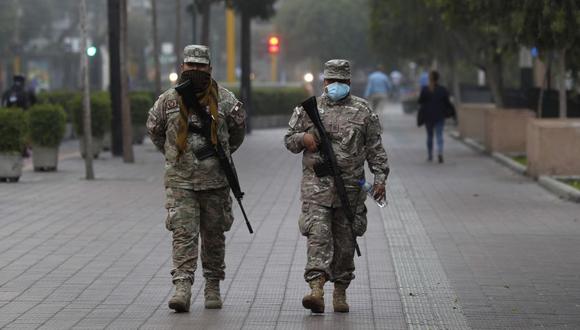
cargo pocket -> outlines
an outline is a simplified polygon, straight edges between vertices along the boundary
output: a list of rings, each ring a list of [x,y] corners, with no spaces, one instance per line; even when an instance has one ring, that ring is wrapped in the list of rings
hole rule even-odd
[[[363,236],[367,229],[367,216],[366,218],[367,211],[366,207],[363,203],[357,210],[354,221],[352,226],[353,230],[353,233],[357,236]]]
[[[223,213],[224,211],[223,218],[223,231],[226,232],[230,230],[232,226],[234,219],[232,211],[232,199],[230,193],[230,189],[228,189],[230,188],[224,189],[224,204]]]
[[[308,215],[309,207],[310,205],[307,203],[303,203],[301,213],[299,217],[299,221],[298,221],[300,233],[304,236],[308,236],[310,228],[309,213]]]
[[[177,212],[175,208],[176,205],[174,193],[173,189],[168,187],[167,189],[166,187],[166,198],[165,207],[167,211],[167,214],[165,222],[165,226],[167,230],[172,231],[173,231],[174,228],[173,223],[173,218],[174,219]]]

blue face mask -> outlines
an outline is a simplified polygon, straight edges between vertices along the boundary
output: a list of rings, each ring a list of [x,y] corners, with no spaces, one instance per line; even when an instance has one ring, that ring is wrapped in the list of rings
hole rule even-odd
[[[350,86],[347,84],[336,82],[333,83],[326,86],[326,92],[329,98],[333,101],[338,101],[344,98],[349,94],[350,90]]]

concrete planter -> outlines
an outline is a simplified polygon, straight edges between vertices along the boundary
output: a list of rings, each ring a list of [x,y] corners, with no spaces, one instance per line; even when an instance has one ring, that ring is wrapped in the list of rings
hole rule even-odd
[[[538,177],[541,175],[576,175],[580,174],[580,120],[567,119],[561,120],[537,119],[528,120],[527,131],[527,142],[528,174],[534,177]]]
[[[146,127],[142,126],[135,126],[137,127],[133,127],[132,131],[133,137],[133,144],[143,144],[144,138],[146,134]]]
[[[0,152],[0,182],[17,182],[22,174],[23,163],[23,159],[21,154],[12,152],[13,153],[6,153]]]
[[[103,138],[101,138],[93,137],[92,142],[92,150],[93,158],[97,159],[100,153],[103,149]],[[80,136],[79,145],[80,143],[80,148],[81,156],[84,158],[86,154],[82,136],[81,138]]]
[[[112,148],[112,132],[106,132],[101,140],[101,150],[108,151],[110,151]],[[94,137],[93,140],[95,139]]]
[[[506,153],[526,153],[526,132],[528,120],[535,118],[535,113],[529,110],[517,109],[487,109],[484,114],[484,143],[486,151],[491,153],[495,152]]]
[[[276,128],[287,127],[291,116],[291,112],[287,115],[268,115],[256,116],[251,119],[252,129]]]
[[[481,104],[462,104],[457,107],[458,125],[459,134],[463,138],[469,138],[483,144],[485,140],[485,122],[486,110],[495,109],[495,104],[487,103]]]
[[[58,163],[58,152],[59,148],[58,146],[54,147],[33,146],[33,152],[32,156],[34,171],[56,171]]]

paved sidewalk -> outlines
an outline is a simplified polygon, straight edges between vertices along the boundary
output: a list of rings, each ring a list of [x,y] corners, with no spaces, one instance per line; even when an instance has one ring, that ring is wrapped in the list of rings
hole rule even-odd
[[[190,314],[173,314],[166,305],[172,289],[170,282],[170,236],[164,227],[162,159],[150,144],[135,147],[137,164],[128,165],[107,156],[95,161],[97,181],[83,181],[83,161],[68,150],[56,173],[25,172],[19,184],[0,184],[0,327],[19,329],[33,328],[52,329],[382,329],[426,328],[487,329],[514,328],[580,328],[580,253],[580,206],[559,200],[529,180],[515,175],[494,162],[449,138],[446,165],[424,163],[423,131],[413,127],[413,118],[402,115],[399,107],[389,106],[382,118],[392,171],[388,186],[389,206],[382,210],[369,202],[369,231],[359,242],[364,257],[356,258],[357,276],[349,292],[351,314],[332,314],[330,284],[326,289],[327,314],[314,316],[302,308],[301,299],[307,288],[302,277],[305,261],[305,239],[298,233],[300,157],[286,152],[282,145],[283,130],[255,131],[234,156],[246,195],[244,203],[256,232],[250,236],[236,206],[236,223],[227,235],[226,280],[223,284],[224,309],[204,310],[201,272],[197,273]]]

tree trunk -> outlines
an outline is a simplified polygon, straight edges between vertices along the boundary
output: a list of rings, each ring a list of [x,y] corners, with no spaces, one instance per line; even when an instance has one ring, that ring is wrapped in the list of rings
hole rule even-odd
[[[87,28],[86,5],[86,0],[81,0],[79,8],[80,21],[81,47],[80,57],[81,59],[81,78],[83,89],[83,125],[85,153],[85,176],[87,180],[94,180],[94,175],[93,165],[92,138],[91,116],[90,101],[89,77],[88,62],[88,57],[86,52],[87,44]]]
[[[497,108],[504,108],[503,88],[502,65],[502,60],[501,55],[495,54],[491,60],[487,62],[486,69],[487,81],[489,86]]]
[[[175,45],[174,49],[175,47],[176,65],[176,72],[180,73],[181,67],[181,55],[182,51],[181,38],[181,0],[176,0],[176,26]]]
[[[111,151],[113,156],[123,156],[123,150],[122,118],[121,75],[121,45],[120,41],[121,35],[121,0],[108,0],[108,27],[109,39],[110,61],[110,87],[109,85],[112,109],[111,124]]]
[[[566,80],[566,48],[559,50],[558,68],[559,74],[559,117],[562,119],[567,118],[567,103]]]
[[[122,130],[123,152],[123,159],[125,163],[133,163],[134,161],[132,129],[130,107],[128,77],[128,70],[127,66],[128,60],[128,39],[127,0],[121,0],[121,36],[120,40],[121,48],[120,64],[121,76],[121,110]]]
[[[154,72],[155,92],[157,96],[161,94],[161,73],[159,55],[159,42],[157,30],[157,0],[151,0],[152,12],[152,22],[153,46],[154,68]]]
[[[247,114],[247,118],[246,125],[247,133],[251,133],[252,126],[251,125],[252,112],[251,91],[251,17],[246,13],[242,12],[241,15],[241,86],[240,88],[241,100],[244,104]]]
[[[201,44],[205,45],[209,47],[210,40],[209,36],[210,32],[210,25],[211,3],[209,0],[205,0],[202,7],[201,8],[202,19]]]
[[[544,100],[545,90],[548,88],[550,80],[552,61],[553,63],[553,57],[552,52],[549,52],[548,56],[548,60],[547,64],[545,68],[544,77],[540,90],[537,109],[538,118],[542,118],[543,116],[543,112]]]

